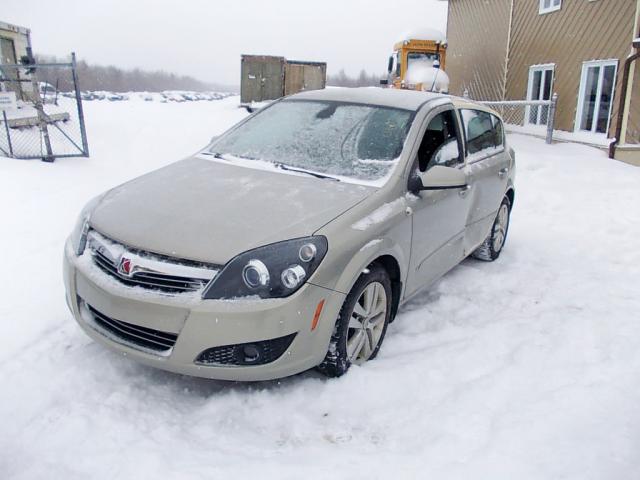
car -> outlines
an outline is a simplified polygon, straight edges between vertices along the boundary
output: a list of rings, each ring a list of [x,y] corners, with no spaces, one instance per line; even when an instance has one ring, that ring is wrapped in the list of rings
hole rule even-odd
[[[470,255],[487,262],[498,259],[504,247],[515,194],[515,152],[507,145],[501,116],[479,103],[442,94],[394,89],[366,88],[335,88],[304,92],[278,100],[243,120],[195,155],[132,180],[92,199],[81,213],[64,249],[64,279],[67,303],[77,323],[94,340],[142,364],[183,374],[222,380],[259,381],[294,375],[314,367],[331,378],[343,375],[351,367],[374,359],[400,306],[425,289]]]
[[[58,90],[52,85],[46,82],[38,82],[39,92],[43,103],[56,104],[57,102]]]

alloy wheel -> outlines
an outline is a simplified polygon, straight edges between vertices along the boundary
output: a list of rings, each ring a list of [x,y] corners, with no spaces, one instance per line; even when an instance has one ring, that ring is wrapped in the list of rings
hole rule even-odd
[[[367,361],[373,354],[383,334],[388,305],[387,295],[384,286],[378,282],[372,282],[365,287],[354,306],[349,321],[347,336],[347,355],[351,363],[361,364]]]
[[[493,242],[493,251],[498,252],[502,249],[506,237],[506,233],[508,228],[509,218],[509,209],[507,205],[503,203],[500,208],[496,219],[494,235]]]

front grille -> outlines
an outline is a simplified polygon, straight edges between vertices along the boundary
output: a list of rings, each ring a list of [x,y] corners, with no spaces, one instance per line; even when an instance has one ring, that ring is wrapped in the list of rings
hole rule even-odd
[[[125,285],[132,287],[140,287],[174,294],[178,293],[193,292],[203,289],[219,270],[217,266],[184,260],[180,260],[127,248],[103,236],[95,231],[91,231],[88,240],[88,247],[93,257],[94,263],[105,273],[115,278]],[[121,258],[134,258],[139,264],[131,274],[124,274],[118,269]],[[198,277],[187,274],[176,275],[174,271],[185,272],[195,272],[200,276]]]
[[[91,315],[93,320],[98,326],[107,331],[115,337],[126,343],[161,353],[169,351],[174,345],[177,339],[177,334],[170,333],[136,325],[112,318],[100,312],[86,303],[84,303]]]
[[[274,361],[281,357],[291,344],[296,334],[294,333],[289,335],[273,339],[241,344],[229,345],[210,348],[202,352],[197,358],[196,363],[204,365],[233,365],[238,366],[259,365],[263,365]],[[247,352],[258,352],[258,356],[251,355],[247,355]]]
[[[119,274],[117,265],[100,252],[94,251],[94,260],[97,266],[106,273],[116,278],[124,284],[128,286],[139,286],[144,288],[161,290],[170,293],[178,293],[198,290],[206,285],[207,281],[202,279],[175,276],[150,272],[137,273],[130,277]]]

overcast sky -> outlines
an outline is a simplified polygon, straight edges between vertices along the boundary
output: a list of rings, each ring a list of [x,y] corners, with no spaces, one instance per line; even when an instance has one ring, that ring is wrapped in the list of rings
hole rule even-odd
[[[79,57],[98,64],[164,70],[227,84],[239,84],[240,54],[267,54],[302,60],[327,61],[329,73],[337,73],[341,68],[354,77],[362,68],[371,73],[383,73],[393,44],[405,31],[425,27],[446,30],[447,2],[434,0],[405,0],[401,2],[350,0],[324,0],[312,2],[285,0],[261,1],[257,0],[227,1],[183,0],[179,2],[103,0],[59,0],[49,1],[17,0],[1,0],[0,20],[30,28],[35,53],[63,55],[75,50]]]

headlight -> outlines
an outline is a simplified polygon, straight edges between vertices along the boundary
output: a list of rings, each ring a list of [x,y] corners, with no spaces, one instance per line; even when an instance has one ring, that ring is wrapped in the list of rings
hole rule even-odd
[[[258,296],[262,298],[281,298],[289,296],[300,288],[315,271],[327,252],[328,244],[327,239],[322,236],[309,237],[279,242],[242,253],[231,260],[206,288],[203,294],[203,299],[230,299],[251,296]]]
[[[71,240],[74,251],[78,256],[82,255],[86,246],[87,235],[89,230],[89,226],[90,215],[101,200],[104,195],[99,195],[88,202],[81,212],[77,220],[71,235]]]
[[[77,220],[71,235],[71,240],[74,251],[78,256],[82,255],[86,246],[87,235],[89,228],[89,215],[80,215]]]

